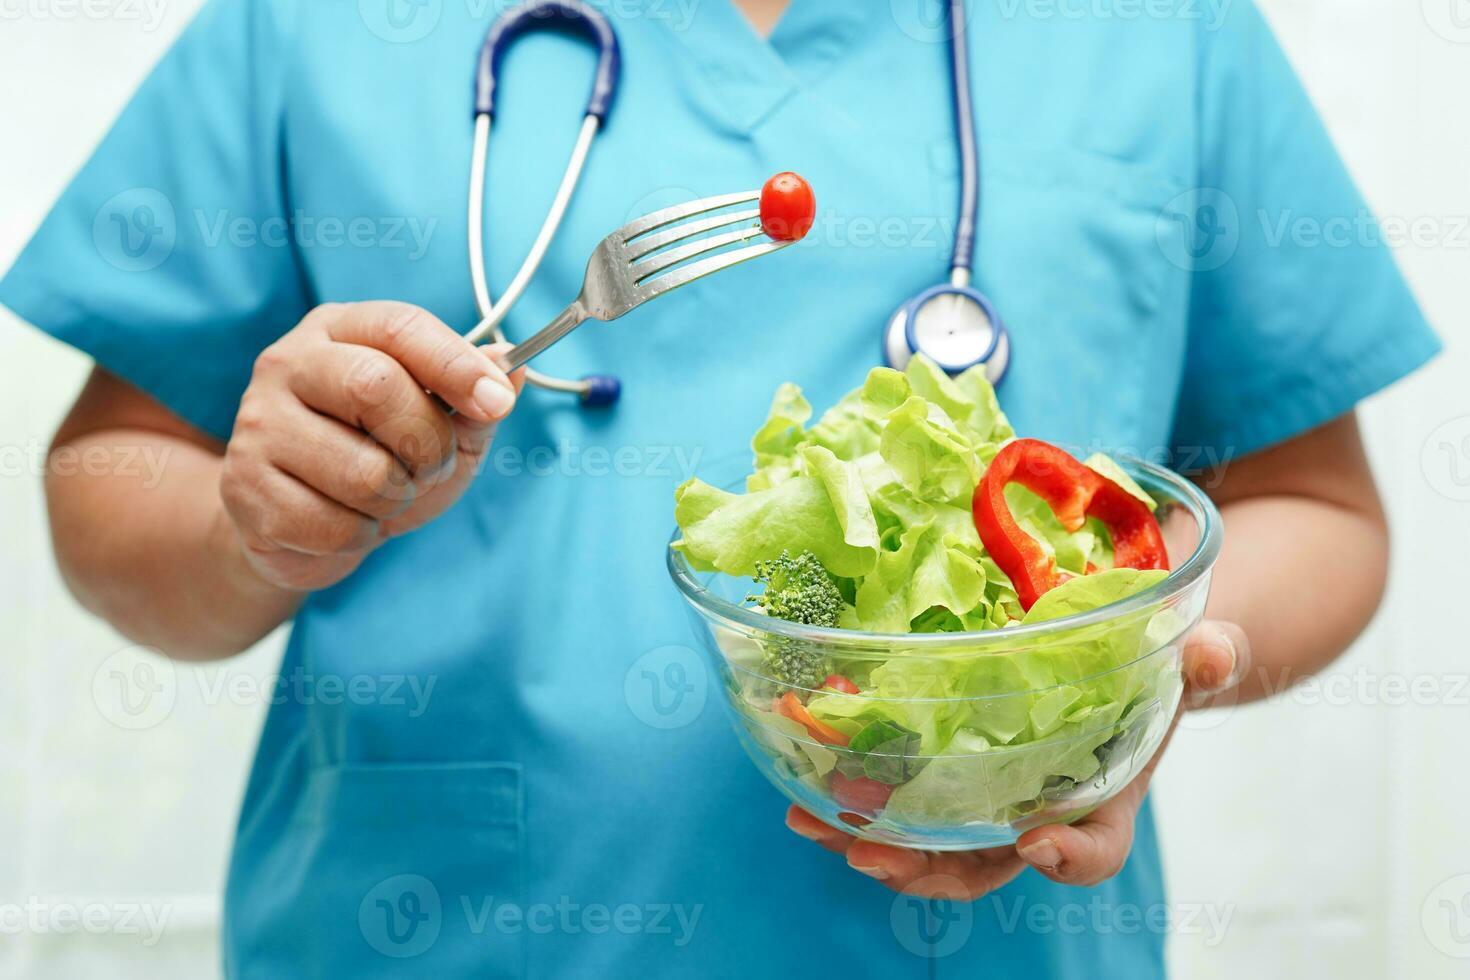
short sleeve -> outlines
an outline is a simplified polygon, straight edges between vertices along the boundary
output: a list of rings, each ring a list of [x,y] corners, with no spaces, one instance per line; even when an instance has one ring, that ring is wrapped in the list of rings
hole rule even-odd
[[[1282,441],[1346,413],[1362,399],[1416,369],[1440,348],[1400,272],[1377,222],[1354,185],[1301,84],[1254,3],[1234,3],[1223,25],[1199,32],[1200,187],[1178,217],[1185,231],[1181,249],[1192,270],[1187,360],[1172,440],[1182,454],[1203,449],[1235,457]]]
[[[0,301],[23,319],[92,356],[100,366],[146,390],[192,424],[220,438],[227,437],[256,354],[297,322],[308,307],[307,292],[285,220],[281,134],[288,59],[282,15],[265,0],[211,0],[150,75],[0,283]]]

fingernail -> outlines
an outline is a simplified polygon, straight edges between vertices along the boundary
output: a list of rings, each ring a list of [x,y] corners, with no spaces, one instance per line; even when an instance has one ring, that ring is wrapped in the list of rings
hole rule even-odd
[[[515,401],[514,395],[508,388],[488,376],[477,381],[473,390],[473,399],[478,407],[492,419],[499,419],[508,414]]]
[[[890,877],[890,873],[886,869],[879,867],[866,867],[854,864],[849,864],[854,870],[878,880],[886,880]]]
[[[1239,666],[1239,655],[1233,640],[1227,633],[1223,638],[1226,646],[1230,654],[1230,664],[1223,677],[1218,679],[1218,684],[1221,685],[1228,683],[1234,677]]]
[[[1229,666],[1221,673],[1212,666],[1207,666],[1202,672],[1201,683],[1204,688],[1211,691],[1216,691],[1227,685],[1238,667],[1238,654],[1234,642],[1227,633],[1221,631],[1217,633],[1218,642],[1229,652],[1230,660]]]
[[[1062,854],[1054,841],[1048,838],[1044,838],[1037,842],[1020,849],[1019,853],[1022,858],[1035,867],[1050,871],[1055,869],[1062,863]]]

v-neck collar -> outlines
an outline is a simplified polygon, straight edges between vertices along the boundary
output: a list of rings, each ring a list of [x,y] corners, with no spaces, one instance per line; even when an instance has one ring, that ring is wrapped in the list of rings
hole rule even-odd
[[[777,22],[769,38],[763,38],[730,0],[704,0],[684,24],[664,17],[662,23],[691,56],[696,71],[712,88],[711,110],[719,113],[728,125],[747,134],[804,85],[812,84],[840,59],[884,5],[870,0],[793,0]]]

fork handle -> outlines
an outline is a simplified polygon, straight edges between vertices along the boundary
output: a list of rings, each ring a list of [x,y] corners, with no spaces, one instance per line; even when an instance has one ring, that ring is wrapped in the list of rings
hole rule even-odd
[[[501,359],[506,372],[513,371],[519,368],[563,338],[590,317],[580,299],[568,306],[541,330],[506,353]]]

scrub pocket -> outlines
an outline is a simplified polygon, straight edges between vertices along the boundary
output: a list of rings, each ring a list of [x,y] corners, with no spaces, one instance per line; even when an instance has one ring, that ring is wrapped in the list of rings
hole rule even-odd
[[[250,977],[263,967],[275,976],[390,977],[520,977],[524,970],[524,938],[518,915],[523,902],[521,769],[513,763],[475,762],[435,764],[354,765],[316,769],[309,774],[297,812],[265,859],[271,868],[241,869],[255,887],[240,902],[255,927],[237,938],[240,970]]]

